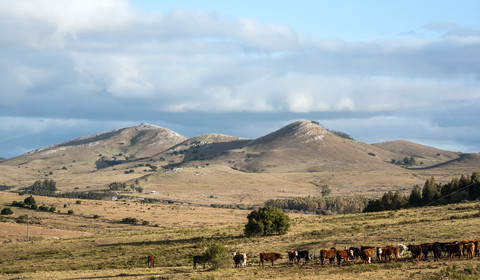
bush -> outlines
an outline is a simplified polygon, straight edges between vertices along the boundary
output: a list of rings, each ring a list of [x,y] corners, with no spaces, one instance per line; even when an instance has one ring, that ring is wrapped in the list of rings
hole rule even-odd
[[[134,225],[138,223],[138,219],[130,217],[128,217],[123,219],[122,218],[122,223],[129,224],[134,224]]]
[[[246,236],[271,235],[279,235],[287,233],[290,226],[290,221],[289,217],[280,210],[272,206],[267,206],[253,211],[247,216],[248,222],[245,226],[245,230],[244,232]]]
[[[56,211],[56,207],[55,206],[51,206],[49,209],[50,212],[55,212]]]
[[[12,212],[11,208],[7,207],[1,210],[1,215],[9,215],[13,214],[13,210]]]
[[[72,210],[68,210],[67,214],[69,215],[73,215],[74,213],[74,211]]]
[[[36,205],[36,202],[32,195],[31,195],[24,200],[24,204],[29,205]]]
[[[230,265],[230,260],[228,250],[224,245],[216,243],[208,247],[204,255],[210,263],[213,270],[227,267]]]
[[[76,204],[81,204],[83,202],[80,200],[78,200],[77,199]]]

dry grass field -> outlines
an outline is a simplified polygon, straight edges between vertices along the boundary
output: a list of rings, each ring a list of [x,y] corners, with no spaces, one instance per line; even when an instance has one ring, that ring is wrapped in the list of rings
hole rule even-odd
[[[248,211],[181,205],[145,204],[132,201],[103,201],[64,199],[34,196],[39,205],[56,206],[57,213],[11,207],[15,214],[3,216],[0,225],[1,238],[0,279],[227,279],[375,279],[478,279],[480,271],[479,258],[467,259],[411,260],[409,253],[402,259],[388,263],[376,262],[367,266],[356,260],[340,267],[328,264],[322,266],[317,259],[305,265],[289,265],[287,259],[280,260],[273,267],[258,268],[258,253],[265,251],[277,251],[283,253],[291,249],[307,249],[317,253],[323,248],[368,245],[376,246],[402,243],[406,245],[432,241],[444,241],[480,239],[480,202],[474,202],[443,206],[374,213],[322,216],[299,214],[290,214],[292,227],[287,235],[278,236],[247,238],[242,235]],[[217,270],[205,269],[192,270],[192,256],[202,254],[209,245],[221,243],[231,251],[246,252],[250,258],[248,267],[235,269],[232,262],[231,267]],[[22,201],[26,196],[4,192],[0,192],[0,208],[8,207],[13,200]],[[140,222],[147,221],[148,225],[132,225],[119,223],[124,217],[136,217]],[[28,214],[30,221],[29,232],[30,242],[26,241],[26,224],[16,222],[19,217]],[[146,257],[150,253],[157,257],[156,268],[146,269]],[[73,210],[74,214],[68,215],[67,210]]]

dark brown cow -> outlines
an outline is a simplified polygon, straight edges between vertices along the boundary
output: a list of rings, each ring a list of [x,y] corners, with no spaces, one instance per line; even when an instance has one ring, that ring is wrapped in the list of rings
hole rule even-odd
[[[424,243],[420,245],[422,248],[422,253],[424,258],[427,259],[428,257],[428,253],[431,252],[429,251],[434,252],[434,243]]]
[[[323,266],[324,260],[325,259],[329,259],[330,263],[333,263],[335,259],[337,249],[323,249],[321,250],[320,251],[320,257],[321,263]]]
[[[420,258],[422,254],[422,246],[418,245],[409,245],[407,246],[408,250],[412,253],[412,258],[416,259],[420,259]]]
[[[287,252],[288,254],[290,264],[293,264],[297,258],[298,253],[296,252],[298,251],[296,251],[291,250]]]
[[[341,266],[341,262],[343,259],[344,263],[348,263],[348,262],[350,255],[348,250],[337,250],[336,255],[338,265]]]
[[[457,253],[459,258],[462,256],[463,250],[463,244],[461,243],[457,243],[459,244],[447,244],[445,245],[449,254],[450,258],[450,259],[454,258]]]
[[[274,266],[274,261],[278,259],[282,259],[283,258],[281,254],[279,253],[270,252],[266,253],[260,253],[260,262],[259,266],[264,266],[264,261],[270,261],[272,262],[272,266]]]
[[[383,253],[383,257],[385,261],[390,261],[392,257],[393,254],[398,261],[399,255],[399,248],[396,246],[388,245]]]
[[[150,268],[154,267],[155,263],[155,256],[153,255],[149,255],[147,258],[148,269],[149,268]]]
[[[371,248],[367,249],[365,249],[361,251],[360,256],[364,263],[365,264],[370,264],[372,262],[373,254],[373,249]]]
[[[198,263],[199,264],[203,264],[203,268],[205,269],[205,266],[209,259],[207,256],[201,255],[203,256],[193,256],[193,269],[196,269]]]

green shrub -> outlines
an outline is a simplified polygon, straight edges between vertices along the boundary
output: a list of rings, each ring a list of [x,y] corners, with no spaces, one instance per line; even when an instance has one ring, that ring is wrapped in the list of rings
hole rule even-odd
[[[74,214],[74,210],[68,210],[67,214],[69,215],[73,215]]]
[[[138,223],[138,219],[130,217],[129,217],[122,219],[122,221],[120,222],[127,224],[136,224]]]
[[[24,204],[29,205],[35,205],[36,203],[36,202],[32,195],[31,195],[24,200]]]
[[[13,214],[13,211],[10,209],[12,208],[6,207],[5,208],[1,210],[1,214],[4,215],[9,215]]]
[[[271,235],[277,235],[286,234],[290,226],[290,221],[289,217],[280,210],[272,206],[267,206],[253,211],[247,216],[248,222],[245,226],[245,230],[244,232],[246,236]]]
[[[204,255],[210,263],[211,264],[211,268],[215,270],[216,269],[228,267],[230,265],[230,261],[229,254],[228,250],[224,245],[216,243],[209,246],[204,254]]]

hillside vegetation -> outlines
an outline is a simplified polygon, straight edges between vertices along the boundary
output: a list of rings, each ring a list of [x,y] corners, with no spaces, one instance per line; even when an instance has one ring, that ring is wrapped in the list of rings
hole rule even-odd
[[[431,259],[411,260],[409,252],[405,258],[387,263],[382,262],[366,265],[357,260],[341,266],[327,264],[319,265],[318,256],[319,249],[334,247],[340,248],[363,245],[380,246],[391,244],[419,244],[425,242],[479,239],[480,221],[477,217],[480,210],[480,203],[476,202],[384,212],[324,216],[289,214],[292,226],[287,234],[264,237],[243,237],[243,231],[249,211],[195,207],[179,205],[145,204],[123,201],[99,201],[63,199],[35,196],[38,205],[56,206],[60,213],[12,207],[14,214],[2,217],[2,253],[0,257],[0,277],[7,279],[100,279],[104,278],[127,279],[286,279],[298,278],[309,279],[327,278],[332,279],[438,279],[446,276],[477,277],[480,270],[477,257],[472,260],[465,258],[450,260],[445,257],[438,261]],[[249,258],[250,265],[243,269],[235,269],[230,258],[230,267],[217,270],[192,269],[192,256],[202,254],[212,244],[223,244],[231,252],[246,252]],[[274,267],[267,265],[263,268],[258,268],[259,252],[274,251],[284,254],[290,250],[308,249],[318,257],[308,264],[289,265],[286,258],[277,261]],[[9,206],[13,200],[26,197],[8,193],[0,193],[0,207]],[[151,269],[146,268],[146,257],[153,253],[157,258],[156,267]],[[26,242],[26,223],[20,218],[28,213],[30,222],[30,242]],[[125,217],[136,217],[140,222],[136,225],[120,223]],[[141,221],[149,221],[148,225],[142,225]],[[74,214],[68,215],[67,210],[73,210]]]

